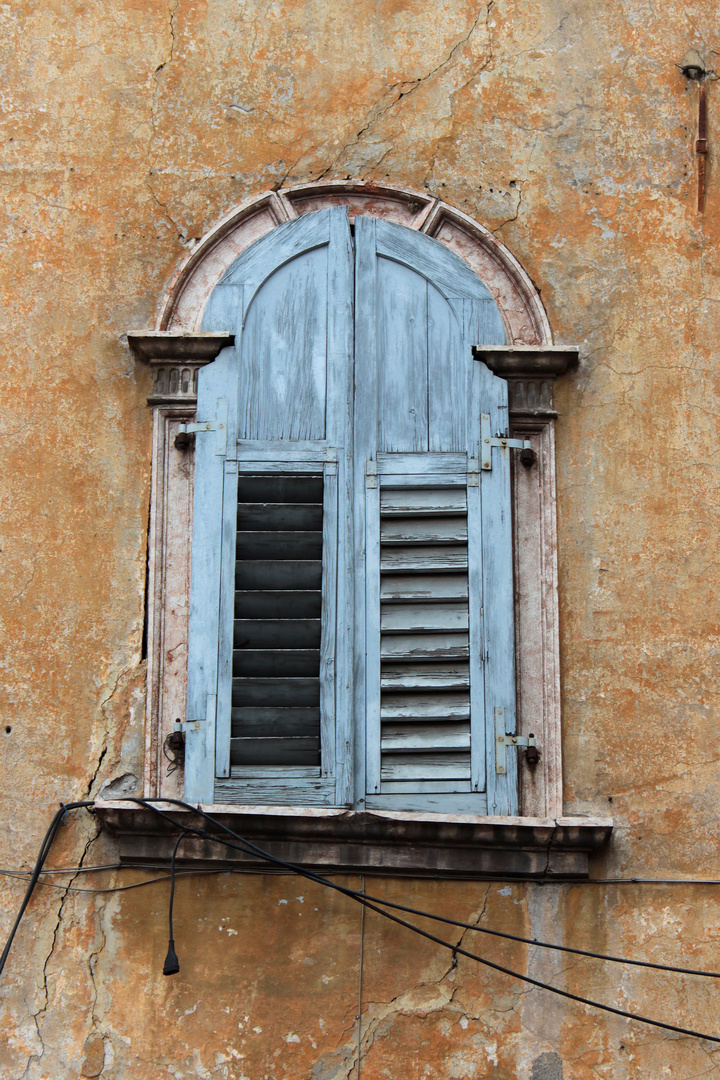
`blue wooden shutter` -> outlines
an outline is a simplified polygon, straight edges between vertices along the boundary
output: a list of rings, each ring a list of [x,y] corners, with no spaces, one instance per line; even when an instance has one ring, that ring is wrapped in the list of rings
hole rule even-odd
[[[356,221],[356,390],[355,411],[356,632],[364,672],[356,687],[356,714],[365,718],[365,731],[358,734],[359,785],[368,807],[505,814],[517,811],[516,763],[502,776],[495,771],[495,716],[514,731],[515,696],[509,451],[495,450],[490,472],[479,469],[481,417],[487,415],[493,434],[508,427],[507,384],[472,359],[471,346],[478,341],[503,344],[504,332],[498,310],[486,289],[463,262],[435,241],[396,225],[359,217]]]
[[[348,698],[336,695],[336,681],[352,684],[351,626],[351,523],[347,503],[351,461],[350,421],[352,402],[352,249],[347,210],[339,208],[312,214],[274,230],[239,257],[212,292],[202,328],[233,330],[236,345],[199,373],[198,418],[218,430],[197,433],[196,446],[186,759],[186,796],[190,801],[343,804],[351,800],[352,760]]]

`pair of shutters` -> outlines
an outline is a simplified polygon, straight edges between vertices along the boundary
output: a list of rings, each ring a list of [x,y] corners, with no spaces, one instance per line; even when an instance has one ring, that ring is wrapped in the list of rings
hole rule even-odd
[[[508,424],[506,384],[472,359],[471,344],[504,342],[500,314],[484,286],[462,261],[437,242],[401,226],[357,216],[353,236],[346,207],[313,213],[274,230],[240,256],[216,286],[205,313],[203,329],[234,331],[236,345],[199,373],[198,418],[210,426],[196,437],[185,794],[191,802],[316,805],[506,814],[517,810],[515,762],[501,776],[495,770],[495,725],[498,708],[508,733],[514,730],[513,610],[509,452],[494,447],[491,471],[480,469],[480,415],[487,414],[493,431]]]

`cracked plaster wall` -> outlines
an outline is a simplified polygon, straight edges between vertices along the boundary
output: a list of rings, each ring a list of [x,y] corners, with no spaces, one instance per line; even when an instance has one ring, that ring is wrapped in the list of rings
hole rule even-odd
[[[718,561],[716,312],[718,303],[716,125],[720,99],[709,83],[709,191],[704,220],[695,214],[693,140],[696,95],[675,66],[690,45],[714,62],[718,8],[711,2],[550,0],[325,2],[51,0],[0,5],[3,191],[2,321],[6,391],[0,429],[6,459],[0,506],[3,866],[28,866],[56,804],[142,774],[143,673],[142,636],[150,438],[147,372],[133,366],[121,335],[152,325],[159,295],[188,246],[240,200],[273,186],[345,176],[415,187],[441,196],[487,225],[510,247],[540,287],[557,341],[581,345],[581,366],[557,390],[565,781],[567,812],[615,815],[615,837],[595,874],[718,877],[717,622],[711,576]],[[345,901],[288,878],[181,878],[176,906],[181,975],[163,980],[167,885],[95,896],[50,888],[37,892],[4,976],[2,1077],[202,1078],[356,1080],[360,914]],[[550,1080],[705,1078],[719,1073],[712,1045],[590,1012],[413,940],[368,913],[365,926],[360,1042],[363,1080],[394,1076]],[[717,968],[720,907],[713,887],[501,885],[384,881],[374,891],[486,925],[617,953]],[[642,972],[479,939],[488,957],[568,989],[690,1026],[717,1030],[711,982]],[[58,867],[113,861],[112,847],[78,816],[63,828],[52,857]],[[107,872],[61,879],[77,888],[104,887],[149,876]],[[22,888],[3,877],[0,922],[7,929]]]

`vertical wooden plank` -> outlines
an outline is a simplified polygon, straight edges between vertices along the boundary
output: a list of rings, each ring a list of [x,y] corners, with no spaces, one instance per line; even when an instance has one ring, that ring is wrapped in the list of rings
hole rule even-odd
[[[238,470],[236,460],[226,460],[224,472],[220,572],[220,601],[218,639],[217,707],[215,741],[215,776],[226,777],[230,775],[230,754],[232,687],[232,661],[233,647],[236,546],[236,533],[238,486],[237,482]]]
[[[462,327],[452,307],[437,289],[428,285],[428,390],[429,412],[429,450],[437,452],[466,451],[468,413],[468,396],[470,392],[471,356],[463,346]]]
[[[355,223],[355,379],[353,470],[354,474],[354,599],[355,680],[354,691],[355,743],[355,807],[362,810],[365,804],[366,776],[365,716],[366,704],[366,581],[365,566],[366,544],[366,469],[368,461],[376,461],[377,447],[378,403],[376,299],[377,293],[376,221],[370,218],[357,217]]]
[[[353,424],[354,274],[354,255],[347,208],[339,207],[329,211],[328,321],[327,440],[337,451],[336,500],[336,537],[335,676],[334,692],[335,712],[335,744],[333,749],[336,779],[335,801],[339,805],[350,805],[353,799],[354,777],[353,684],[354,674],[353,619],[354,598],[353,549]]]
[[[370,462],[366,479],[366,529],[365,594],[366,620],[365,655],[366,685],[365,705],[366,725],[366,789],[368,794],[375,794],[380,792],[381,766],[380,670],[380,492],[377,473]]]
[[[225,458],[216,453],[215,431],[207,431],[196,434],[192,564],[188,650],[188,689],[186,719],[192,726],[186,732],[185,797],[192,802],[213,802],[215,753],[215,713],[208,710],[208,702],[216,702],[218,671],[218,648],[220,629],[221,558],[222,550],[224,474]],[[226,349],[214,362],[199,372],[197,416],[200,421],[231,423],[234,416],[228,400],[237,377],[235,349]]]
[[[336,721],[335,663],[337,639],[336,626],[338,566],[337,558],[338,522],[338,504],[337,465],[333,462],[324,466],[323,507],[322,577],[320,664],[320,720],[321,776],[326,777],[333,776],[335,771],[336,737],[335,725]]]
[[[487,739],[485,717],[485,651],[483,559],[482,534],[482,510],[477,458],[472,456],[469,460],[467,496],[468,522],[468,580],[469,626],[470,707],[471,717],[471,783],[473,792],[481,792],[486,790],[487,753],[486,744]]]
[[[379,450],[393,452],[418,452],[428,450],[428,427],[427,282],[408,267],[387,259],[378,259],[377,315],[378,386],[379,394]]]
[[[515,733],[514,609],[510,473],[510,450],[492,447],[492,469],[480,471],[485,653],[485,717],[488,814],[515,815],[518,809],[517,778],[517,750],[510,750],[507,755],[507,772],[501,776],[495,769],[496,738],[495,729],[495,708],[503,708],[507,733]],[[480,363],[473,361],[473,409],[489,415],[492,435],[508,427],[507,382],[494,376]],[[485,305],[474,300],[465,300],[466,343],[468,348],[487,324]]]
[[[245,439],[320,440],[325,438],[325,419],[327,358],[328,248],[324,245],[298,255],[269,274],[255,295],[248,309],[243,330],[239,410],[239,436]]]

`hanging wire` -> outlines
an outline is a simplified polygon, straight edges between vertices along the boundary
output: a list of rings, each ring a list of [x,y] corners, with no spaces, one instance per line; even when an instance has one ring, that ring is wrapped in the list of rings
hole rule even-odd
[[[171,862],[170,943],[172,947],[172,910],[175,858],[179,844],[184,837],[193,835],[234,850],[260,858],[271,865],[282,867],[290,872],[347,896],[387,919],[450,951],[454,957],[461,955],[491,969],[556,995],[605,1012],[672,1032],[720,1044],[720,1037],[653,1019],[592,1000],[515,971],[434,935],[388,911],[388,907],[477,931],[481,928],[397,905],[379,898],[371,898],[359,892],[337,884],[326,878],[274,856],[253,844],[200,808],[176,799],[148,800],[134,797],[126,800],[146,808],[181,832],[175,845]],[[41,872],[59,825],[69,810],[94,807],[94,801],[83,801],[61,806],[46,833],[22,904],[0,959],[0,974],[4,968],[15,934]],[[159,807],[156,803],[169,804],[198,815],[219,829],[233,841],[177,821]],[[658,965],[644,961],[629,961],[552,945],[562,951],[580,952],[584,955],[688,974],[714,975],[710,973]],[[493,935],[509,938],[538,946],[546,944],[494,931]],[[172,959],[170,947],[165,965]]]
[[[205,830],[177,824],[169,815],[147,800],[133,798],[128,800],[146,807],[162,818],[189,833],[236,850],[261,857],[274,865],[281,865],[299,875],[350,897],[386,918],[449,950],[455,955],[462,955],[492,969],[559,996],[623,1018],[647,1024],[651,1026],[720,1044],[720,1037],[660,1021],[598,1002],[556,987],[498,964],[433,935],[377,906],[357,891],[348,889],[311,872],[270,855],[254,845],[198,807],[173,799],[155,800],[178,806],[197,814],[214,824],[226,834],[235,838],[240,843],[234,843],[213,835]]]
[[[173,915],[175,884],[175,869],[177,852],[180,844],[187,834],[183,829],[178,837],[171,856],[171,871],[170,878],[171,882],[168,913],[169,936],[168,949],[163,968],[163,975],[168,976],[178,973],[180,969],[177,955],[174,948]]]

